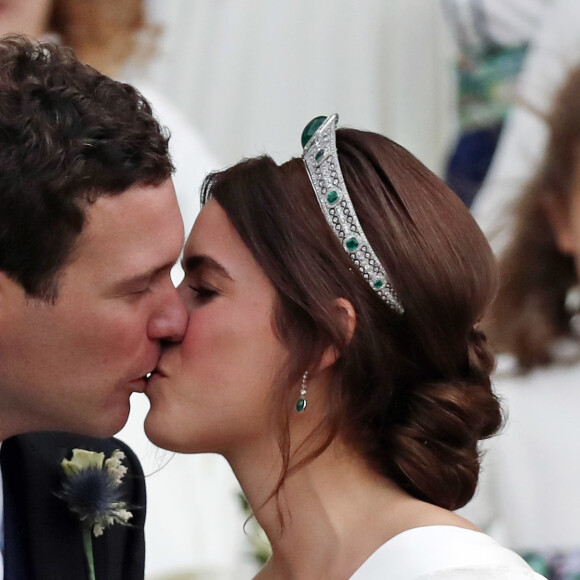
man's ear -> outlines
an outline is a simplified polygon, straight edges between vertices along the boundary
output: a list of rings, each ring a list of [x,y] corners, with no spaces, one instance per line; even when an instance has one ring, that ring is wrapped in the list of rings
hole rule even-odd
[[[341,322],[343,329],[346,343],[350,343],[356,327],[356,313],[352,303],[344,298],[335,299],[334,308],[337,318]],[[339,354],[336,348],[333,344],[325,350],[321,358],[318,370],[323,370],[329,367],[336,362]]]
[[[565,254],[572,254],[575,250],[575,238],[570,218],[570,210],[568,202],[560,196],[551,192],[543,198],[542,204],[552,228],[557,245],[560,251]]]

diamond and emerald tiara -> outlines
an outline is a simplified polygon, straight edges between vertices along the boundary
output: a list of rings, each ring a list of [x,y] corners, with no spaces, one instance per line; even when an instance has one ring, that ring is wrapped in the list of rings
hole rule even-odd
[[[302,134],[303,160],[318,201],[326,220],[361,273],[375,292],[395,311],[400,314],[404,314],[404,308],[388,278],[387,273],[368,241],[361,226],[348,193],[340,167],[336,145],[336,128],[338,114],[327,117],[317,117],[306,126]]]

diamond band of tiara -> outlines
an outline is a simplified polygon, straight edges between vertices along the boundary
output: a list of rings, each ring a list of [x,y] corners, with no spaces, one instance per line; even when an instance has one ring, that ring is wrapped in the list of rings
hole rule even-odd
[[[346,187],[339,163],[336,145],[336,128],[338,114],[327,117],[317,117],[308,124],[302,134],[303,158],[308,175],[325,219],[338,237],[346,251],[372,289],[395,311],[400,314],[404,314],[404,309],[382,265],[367,239],[359,221]]]

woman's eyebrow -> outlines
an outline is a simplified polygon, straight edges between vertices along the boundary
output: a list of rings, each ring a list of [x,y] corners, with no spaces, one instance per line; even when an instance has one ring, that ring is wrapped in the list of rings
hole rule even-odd
[[[205,255],[195,255],[182,259],[182,267],[187,275],[203,269],[211,270],[224,277],[230,280],[233,280],[225,267],[213,258]]]

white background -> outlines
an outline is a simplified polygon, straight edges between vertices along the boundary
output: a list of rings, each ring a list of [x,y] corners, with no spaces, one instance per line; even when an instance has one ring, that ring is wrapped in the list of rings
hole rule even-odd
[[[380,132],[405,146],[433,170],[439,173],[454,130],[454,90],[452,72],[452,43],[436,0],[150,0],[151,16],[165,27],[157,55],[150,69],[150,81],[181,109],[199,130],[216,157],[227,166],[243,157],[268,152],[279,162],[300,153],[300,134],[305,124],[315,116],[337,112],[343,125]]]

